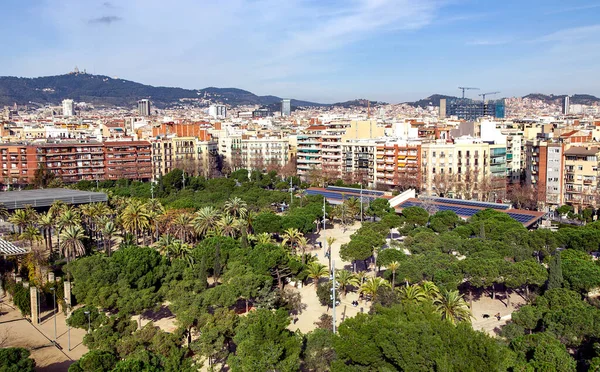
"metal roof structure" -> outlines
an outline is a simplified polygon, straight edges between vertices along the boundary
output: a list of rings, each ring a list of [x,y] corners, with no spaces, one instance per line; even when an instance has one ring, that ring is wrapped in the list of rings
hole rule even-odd
[[[105,193],[84,191],[59,188],[50,188],[46,189],[0,192],[0,204],[2,204],[9,210],[22,209],[29,205],[35,208],[42,207],[50,207],[55,200],[60,200],[67,204],[83,204],[99,202],[105,202],[109,199]]]
[[[541,219],[546,214],[543,212],[515,209],[509,209],[503,204],[497,204],[500,208],[493,208],[485,204],[495,204],[497,203],[482,203],[474,201],[471,203],[464,203],[469,201],[454,199],[443,198],[443,202],[439,200],[435,200],[430,198],[424,199],[418,199],[412,198],[400,203],[397,207],[397,212],[405,208],[414,206],[423,208],[431,212],[432,209],[436,211],[454,211],[459,217],[468,218],[481,211],[487,209],[493,209],[499,212],[505,213],[515,220],[521,223],[526,227],[530,227]]]
[[[0,254],[5,256],[20,255],[28,253],[29,252],[25,249],[20,247],[18,247],[12,243],[4,240],[0,238]]]

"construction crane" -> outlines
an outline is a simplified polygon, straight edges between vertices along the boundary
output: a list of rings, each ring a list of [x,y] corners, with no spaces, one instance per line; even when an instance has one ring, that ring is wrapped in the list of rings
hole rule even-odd
[[[462,97],[464,100],[465,96],[465,90],[479,90],[479,88],[469,87],[459,87],[457,88],[462,90]]]
[[[488,95],[493,95],[501,93],[498,91],[495,92],[491,92],[480,94],[478,95],[481,96],[482,96],[483,100],[484,105],[486,101],[485,102],[485,97]]]

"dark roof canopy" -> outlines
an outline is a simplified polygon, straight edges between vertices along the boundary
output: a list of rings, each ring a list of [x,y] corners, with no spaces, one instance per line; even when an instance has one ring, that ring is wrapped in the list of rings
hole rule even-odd
[[[60,200],[67,204],[84,204],[98,202],[103,202],[107,201],[107,194],[99,192],[92,192],[59,188],[51,188],[47,189],[30,190],[18,191],[12,191],[0,192],[0,204],[3,204],[9,210],[25,208],[28,204],[35,208],[40,207],[50,207],[55,200]]]

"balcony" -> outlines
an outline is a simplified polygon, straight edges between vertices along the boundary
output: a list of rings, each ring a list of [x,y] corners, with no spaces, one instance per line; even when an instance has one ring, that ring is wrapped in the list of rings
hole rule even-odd
[[[586,185],[591,185],[593,182],[593,180],[588,179],[584,179],[583,182]]]

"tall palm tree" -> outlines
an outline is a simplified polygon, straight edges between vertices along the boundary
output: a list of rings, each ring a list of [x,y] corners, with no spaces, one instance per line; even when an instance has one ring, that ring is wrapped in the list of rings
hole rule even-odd
[[[50,211],[46,212],[46,213],[39,215],[37,222],[41,229],[42,229],[46,247],[49,251],[51,255],[53,250],[52,241],[52,230],[55,225],[55,221],[54,217]]]
[[[185,212],[177,215],[173,221],[175,233],[177,234],[179,239],[183,242],[187,241],[188,233],[192,228],[192,224],[193,218],[191,214]]]
[[[378,277],[369,277],[361,286],[359,290],[362,293],[370,297],[372,302],[374,301],[380,288],[391,288],[390,283],[386,280],[382,278]]]
[[[49,209],[49,212],[56,218],[58,218],[63,211],[67,206],[62,200],[55,200],[52,204]]]
[[[132,201],[122,212],[120,216],[121,223],[124,229],[134,235],[136,239],[136,245],[139,241],[139,237],[142,231],[149,227],[149,217],[147,212],[142,203],[138,201]]]
[[[296,193],[296,195],[300,201],[300,207],[304,206],[303,205],[304,200],[306,200],[307,196],[306,190],[302,189]]]
[[[308,264],[305,269],[307,274],[307,277],[313,279],[313,283],[316,291],[318,288],[318,282],[320,278],[328,275],[329,271],[326,266],[321,264],[315,261]]]
[[[234,238],[239,230],[240,225],[239,221],[229,214],[224,214],[221,218],[217,223],[217,226],[221,236]]]
[[[168,256],[171,260],[177,258],[186,260],[190,266],[193,264],[193,258],[191,254],[192,250],[191,246],[179,240],[175,240],[172,244],[167,247],[168,252]]]
[[[347,286],[352,284],[355,277],[354,274],[349,271],[345,270],[339,270],[337,271],[336,272],[335,279],[338,284],[343,296],[345,296],[347,292]]]
[[[157,241],[159,237],[159,218],[165,213],[165,209],[161,202],[157,199],[151,199],[146,202],[145,207],[148,213],[154,237],[154,241]]]
[[[297,241],[297,248],[300,250],[302,259],[302,263],[304,264],[306,260],[305,254],[307,246],[308,246],[308,241],[306,237],[302,236],[300,236]]]
[[[414,303],[421,303],[427,299],[419,285],[412,285],[410,286],[408,285],[403,287],[399,290],[400,298],[404,301]]]
[[[224,207],[225,212],[236,218],[244,218],[248,211],[246,202],[241,199],[242,198],[237,197],[233,197],[225,202]]]
[[[85,237],[83,229],[79,226],[68,226],[61,235],[62,237],[62,242],[60,247],[63,253],[67,260],[67,267],[71,259],[84,254],[85,252],[85,248],[82,241]],[[69,276],[70,279],[70,272],[68,272]]]
[[[437,312],[441,315],[443,319],[449,320],[451,323],[456,324],[457,322],[468,321],[470,320],[471,316],[470,310],[466,302],[458,291],[442,291],[439,296],[434,302]]]
[[[15,226],[17,226],[19,230],[19,234],[22,234],[25,227],[30,224],[31,221],[30,221],[28,216],[24,209],[19,209],[14,211],[12,215],[8,218],[8,222],[9,222]]]
[[[28,240],[30,244],[30,248],[33,249],[34,247],[34,243],[42,240],[42,235],[39,230],[35,226],[31,225],[27,225],[23,231],[20,235],[20,239]]]
[[[113,241],[113,237],[117,234],[117,230],[115,225],[112,221],[108,221],[104,226],[104,227],[101,231],[103,239],[105,251],[107,255],[107,256],[111,256]]]
[[[207,235],[211,231],[213,231],[217,228],[220,217],[220,212],[215,208],[211,206],[207,206],[199,209],[195,214],[195,216],[192,222],[192,225],[195,232],[202,237]]]
[[[397,261],[393,261],[388,264],[387,269],[389,269],[392,273],[392,280],[391,285],[393,290],[395,286],[395,283],[396,273],[400,266],[400,263]]]

